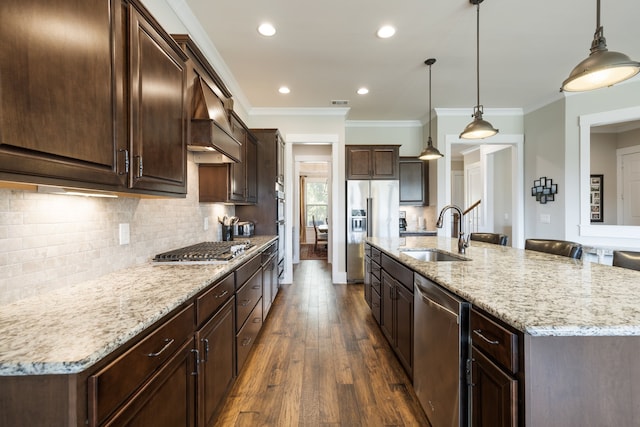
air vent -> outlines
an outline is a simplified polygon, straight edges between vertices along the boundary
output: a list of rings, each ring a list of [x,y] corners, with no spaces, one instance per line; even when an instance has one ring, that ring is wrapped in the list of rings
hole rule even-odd
[[[331,101],[332,105],[343,106],[348,105],[349,101],[347,100],[333,100]]]

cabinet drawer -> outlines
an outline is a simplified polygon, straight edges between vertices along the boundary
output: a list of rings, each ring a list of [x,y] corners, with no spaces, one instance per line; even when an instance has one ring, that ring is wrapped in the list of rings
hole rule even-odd
[[[499,323],[498,321],[490,318],[476,310],[472,308],[470,316],[471,339],[474,346],[481,350],[501,366],[513,373],[517,373],[519,369],[518,364],[518,335]]]
[[[371,262],[371,272],[374,277],[378,279],[378,282],[381,278],[380,272],[381,268],[379,264],[375,262]]]
[[[255,306],[262,296],[262,270],[258,270],[237,292],[236,297],[236,326],[239,331],[240,329]]]
[[[371,247],[371,257],[373,261],[379,264],[381,263],[381,251],[373,247]]]
[[[370,244],[365,243],[364,248],[365,256],[371,258],[372,254],[372,248]]]
[[[379,279],[375,277],[372,277],[371,281],[371,285],[372,289],[379,293],[380,295],[381,293],[381,283]]]
[[[261,269],[262,261],[261,254],[258,254],[255,256],[240,267],[235,271],[235,277],[236,289],[239,289],[260,267]]]
[[[263,321],[262,310],[262,304],[257,304],[248,317],[247,321],[238,333],[236,337],[237,369],[238,374],[240,372],[249,353],[262,326]]]
[[[170,358],[193,333],[194,329],[194,306],[190,305],[153,331],[145,338],[114,361],[88,379],[90,418],[96,426],[103,421],[121,404],[138,389],[140,385],[154,373],[164,362]]]
[[[235,289],[235,281],[233,273],[228,275],[228,276],[218,282],[210,289],[196,299],[196,306],[197,324],[200,325],[214,314],[222,304],[226,302],[233,294]]]
[[[406,267],[401,264],[385,254],[381,254],[381,263],[382,267],[386,272],[400,283],[406,288],[412,292],[413,292],[413,271]]]

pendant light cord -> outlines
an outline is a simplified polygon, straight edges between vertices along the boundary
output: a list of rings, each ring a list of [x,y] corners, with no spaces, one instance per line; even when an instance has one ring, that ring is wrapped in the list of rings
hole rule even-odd
[[[480,64],[479,55],[479,45],[480,47],[479,38],[479,33],[480,35],[479,29],[480,17],[479,19],[480,2],[476,3],[477,9],[477,31],[476,38],[477,46],[476,44],[477,58],[476,62],[477,80],[477,105],[478,110],[480,107],[480,89],[479,62]]]
[[[431,138],[431,93],[432,89],[431,82],[431,64],[429,64],[429,110],[428,114],[429,126],[429,138],[428,142],[430,142]]]

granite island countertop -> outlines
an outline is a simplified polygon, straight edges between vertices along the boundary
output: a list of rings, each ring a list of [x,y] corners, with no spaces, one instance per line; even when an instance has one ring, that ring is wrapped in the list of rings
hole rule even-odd
[[[457,255],[457,240],[445,237],[407,237],[389,239],[367,238],[368,242],[417,272],[523,332],[535,336],[611,336],[640,335],[640,271],[636,271],[526,250],[472,241],[464,256],[471,261],[441,262],[421,262],[401,252],[405,249],[435,248]]]
[[[94,364],[210,285],[232,271],[276,240],[277,236],[257,236],[250,239],[255,246],[226,264],[210,265],[153,265],[151,262],[114,272],[99,278],[0,306],[0,376],[58,374],[69,374],[81,372]]]

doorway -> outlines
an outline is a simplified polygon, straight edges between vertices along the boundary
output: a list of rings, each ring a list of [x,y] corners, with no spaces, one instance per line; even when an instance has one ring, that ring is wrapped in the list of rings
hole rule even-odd
[[[444,164],[444,171],[438,171],[438,177],[444,179],[444,186],[439,186],[438,201],[438,208],[442,208],[453,200],[452,187],[452,168],[453,154],[466,149],[473,151],[477,150],[482,153],[480,157],[480,173],[483,178],[481,186],[481,217],[487,219],[491,218],[490,225],[478,226],[478,231],[487,231],[487,226],[493,230],[495,223],[502,223],[494,220],[496,215],[501,218],[510,217],[510,224],[502,224],[510,230],[511,246],[520,248],[524,247],[524,135],[498,135],[481,142],[471,142],[460,139],[458,135],[445,135],[444,158],[438,161],[439,165]],[[509,179],[495,178],[496,158],[505,156],[509,167],[504,167],[502,172],[509,175]],[[441,235],[452,235],[447,223]],[[495,189],[502,182],[507,183],[508,187]],[[496,208],[495,203],[499,198],[502,208]],[[509,197],[502,197],[506,191]],[[502,228],[496,232],[503,232]]]

